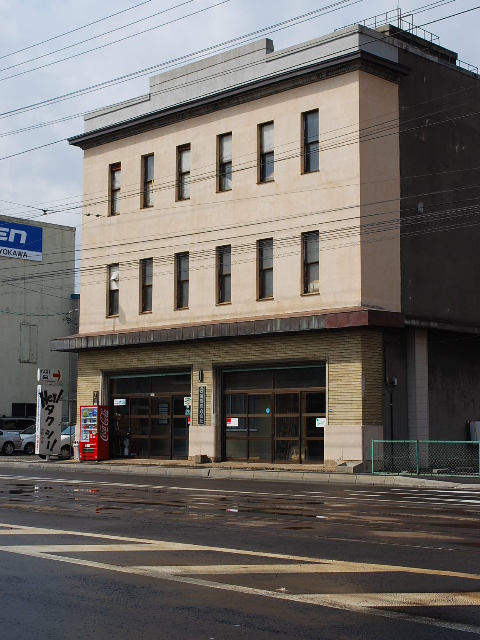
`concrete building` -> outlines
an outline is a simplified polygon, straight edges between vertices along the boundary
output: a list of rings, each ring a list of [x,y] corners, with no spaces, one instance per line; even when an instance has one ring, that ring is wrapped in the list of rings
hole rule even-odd
[[[69,141],[84,150],[84,227],[82,233],[82,304],[79,335],[53,341],[54,350],[79,352],[79,404],[90,404],[95,393],[111,408],[111,455],[176,458],[202,456],[217,460],[299,462],[369,460],[372,438],[465,438],[465,421],[480,412],[477,341],[467,341],[480,327],[478,231],[472,224],[479,188],[472,168],[478,166],[479,120],[472,112],[478,90],[478,75],[459,67],[456,53],[389,25],[374,30],[358,25],[276,52],[270,40],[262,40],[150,78],[149,94],[87,115],[84,132]]]
[[[74,294],[75,228],[9,217],[0,216],[0,342],[2,353],[2,365],[0,373],[0,416],[36,416],[36,402],[37,368],[44,368],[62,372],[66,394],[62,409],[64,421],[76,419],[76,355],[50,351],[51,340],[62,335],[67,335],[78,329],[78,295]]]

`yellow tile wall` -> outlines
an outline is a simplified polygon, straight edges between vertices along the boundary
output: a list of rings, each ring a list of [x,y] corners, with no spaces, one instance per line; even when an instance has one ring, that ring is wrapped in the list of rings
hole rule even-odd
[[[77,400],[78,406],[92,404],[93,391],[102,389],[102,373],[179,368],[192,371],[192,418],[194,426],[197,420],[195,403],[198,396],[198,385],[207,386],[206,405],[206,425],[211,424],[212,406],[213,371],[215,367],[249,364],[274,365],[285,361],[310,363],[327,360],[327,385],[328,425],[382,425],[382,336],[380,330],[357,330],[327,331],[307,334],[244,338],[234,338],[222,340],[98,350],[79,353],[78,393]],[[198,372],[203,369],[203,382],[199,382]]]

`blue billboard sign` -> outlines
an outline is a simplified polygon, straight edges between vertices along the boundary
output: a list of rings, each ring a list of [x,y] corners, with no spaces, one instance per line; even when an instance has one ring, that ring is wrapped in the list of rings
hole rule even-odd
[[[7,257],[27,260],[42,261],[42,256],[43,227],[31,226],[8,222],[0,220],[0,257]]]

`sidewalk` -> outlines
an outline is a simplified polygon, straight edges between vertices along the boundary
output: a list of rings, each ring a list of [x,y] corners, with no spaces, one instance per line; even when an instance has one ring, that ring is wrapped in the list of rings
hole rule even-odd
[[[15,473],[20,469],[32,469],[62,470],[62,472],[88,472],[160,477],[182,477],[283,482],[372,485],[392,487],[429,488],[464,488],[471,489],[477,485],[480,493],[480,477],[422,476],[384,475],[373,475],[369,473],[343,473],[326,471],[322,465],[272,465],[256,463],[233,463],[229,462],[200,464],[189,461],[161,460],[112,460],[96,462],[79,462],[72,460],[53,459],[47,462],[36,457],[27,458],[16,456],[9,457],[1,456],[0,461],[0,469]]]

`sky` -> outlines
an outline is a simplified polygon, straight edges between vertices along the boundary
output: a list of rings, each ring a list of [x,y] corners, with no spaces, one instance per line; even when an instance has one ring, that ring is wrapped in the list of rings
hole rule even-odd
[[[407,0],[398,4],[393,0],[295,0],[101,0],[0,0],[0,214],[76,227],[80,238],[82,180],[82,150],[68,145],[67,138],[83,132],[83,114],[98,108],[148,93],[148,77],[159,72],[154,69],[134,78],[99,89],[82,90],[159,65],[262,29],[258,37],[272,37],[276,50],[320,36],[347,25],[389,12],[389,22],[395,21],[399,6],[404,17],[415,10],[426,9],[414,14],[413,23],[439,36],[441,45],[457,52],[460,59],[474,66],[480,66],[480,47],[477,33],[480,20],[480,0]],[[304,14],[304,18],[280,27],[267,28]]]

